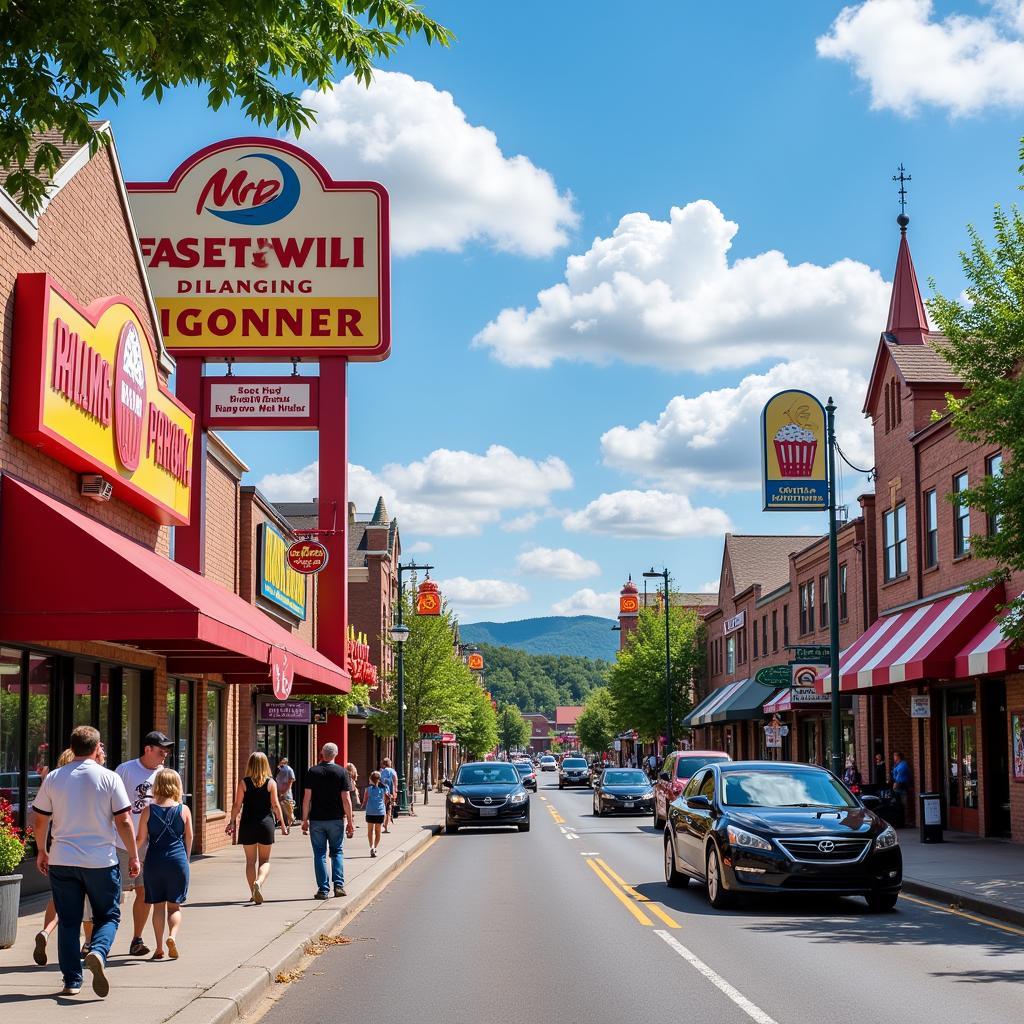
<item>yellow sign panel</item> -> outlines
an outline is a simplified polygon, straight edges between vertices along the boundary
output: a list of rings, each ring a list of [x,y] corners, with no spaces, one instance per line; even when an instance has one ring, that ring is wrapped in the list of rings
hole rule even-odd
[[[260,573],[259,580],[261,596],[285,609],[303,621],[306,617],[306,577],[292,568],[287,558],[290,542],[268,522],[260,525]]]
[[[828,486],[826,464],[826,436],[825,411],[818,399],[802,390],[788,390],[774,395],[766,404],[762,413],[762,462],[764,511],[791,510],[798,511],[828,509]]]

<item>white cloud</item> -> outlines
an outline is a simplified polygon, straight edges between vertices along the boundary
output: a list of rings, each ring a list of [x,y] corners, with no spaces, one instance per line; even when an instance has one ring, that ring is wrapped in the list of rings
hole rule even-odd
[[[540,546],[535,546],[518,555],[517,564],[520,573],[563,579],[582,579],[599,575],[601,571],[599,564],[567,548],[554,549]]]
[[[624,215],[610,238],[596,238],[587,253],[568,257],[565,280],[539,293],[535,308],[506,308],[474,337],[474,346],[490,348],[497,359],[510,366],[547,367],[561,359],[602,364],[615,359],[672,370],[751,366],[766,359],[809,358],[827,351],[829,359],[847,363],[862,358],[865,342],[875,341],[888,304],[889,290],[879,273],[862,263],[845,258],[825,267],[807,263],[791,265],[780,251],[771,251],[729,263],[728,253],[738,228],[711,201],[701,199],[682,208],[673,207],[668,221],[653,220],[646,212]]]
[[[617,614],[619,596],[617,592],[596,593],[592,588],[584,588],[575,592],[567,598],[554,603],[551,607],[553,613],[559,615],[595,615],[613,619]]]
[[[438,448],[423,459],[406,464],[386,464],[378,473],[356,464],[349,463],[349,498],[361,509],[373,509],[379,495],[384,497],[390,513],[399,519],[401,529],[412,535],[453,536],[480,533],[484,526],[498,521],[505,510],[548,508],[552,492],[571,488],[574,478],[562,459],[552,456],[540,461],[519,455],[504,446],[492,445],[483,454]],[[292,473],[267,474],[256,485],[273,500],[310,500],[317,492],[317,462]]]
[[[429,249],[460,252],[468,242],[481,241],[501,250],[532,257],[545,257],[568,242],[567,233],[578,221],[570,192],[560,193],[551,175],[522,155],[505,156],[494,133],[486,127],[470,124],[451,94],[405,74],[377,70],[369,90],[349,75],[323,94],[308,89],[302,95],[303,103],[317,111],[317,123],[302,133],[300,144],[320,159],[337,178],[378,180],[384,182],[392,198],[392,243],[397,254],[406,255]]]
[[[634,538],[654,537],[672,539],[706,536],[719,537],[732,528],[728,515],[720,509],[709,507],[694,507],[686,495],[655,490],[625,490],[602,494],[583,509],[569,514],[563,520],[563,525],[567,530]]]
[[[996,0],[990,4],[991,11],[979,17],[956,13],[937,19],[932,0],[868,0],[842,9],[828,32],[816,41],[818,56],[849,62],[856,76],[870,87],[872,107],[910,115],[922,106],[936,106],[958,116],[975,114],[990,106],[1016,110],[1024,106],[1024,4],[1019,0]]]
[[[499,607],[522,603],[530,599],[528,590],[517,584],[495,579],[480,579],[472,580],[461,576],[439,581],[438,585],[445,600],[456,606]]]
[[[709,593],[718,594],[720,587],[720,579],[716,578],[715,580],[706,582],[701,585],[700,590],[701,593]]]
[[[780,364],[763,373],[746,375],[737,385],[705,391],[690,397],[682,394],[672,399],[654,422],[644,421],[633,427],[619,425],[607,431],[600,440],[605,464],[666,486],[700,486],[715,490],[757,489],[761,482],[760,453],[760,414],[767,399],[780,390],[795,388],[817,393],[823,404],[830,393],[837,403],[837,435],[840,445],[854,463],[866,467],[873,464],[871,425],[860,412],[868,384],[862,372],[856,372],[815,357]],[[865,351],[863,366],[871,358]]]
[[[505,521],[501,524],[501,528],[507,532],[525,532],[531,530],[540,522],[542,517],[537,513],[533,512],[529,512]]]
[[[433,549],[433,545],[425,541],[418,541],[409,545],[403,549],[403,553],[411,555],[422,554],[428,553]]]

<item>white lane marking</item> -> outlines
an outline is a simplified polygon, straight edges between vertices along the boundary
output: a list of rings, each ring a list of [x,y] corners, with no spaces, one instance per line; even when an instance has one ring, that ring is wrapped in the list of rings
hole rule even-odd
[[[655,934],[664,940],[668,945],[758,1024],[778,1024],[774,1019],[744,996],[734,987],[673,937],[670,932],[663,930],[655,930]]]
[[[566,838],[570,840],[579,840],[580,838],[579,836],[573,833],[571,833],[566,835]]]
[[[580,855],[586,857],[595,857],[600,856],[599,851],[587,851],[585,852],[581,852]]]
[[[566,834],[566,830],[564,827],[560,827],[560,831],[562,834]]]

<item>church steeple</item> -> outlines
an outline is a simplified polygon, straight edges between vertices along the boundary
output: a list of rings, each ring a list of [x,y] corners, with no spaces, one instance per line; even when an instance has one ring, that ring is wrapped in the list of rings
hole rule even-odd
[[[906,195],[905,182],[910,180],[901,164],[899,169],[900,173],[892,180],[901,182],[900,194],[901,212],[897,219],[901,235],[891,297],[888,319],[885,332],[892,335],[902,344],[924,344],[929,327],[907,239],[907,229],[909,218],[905,212]]]

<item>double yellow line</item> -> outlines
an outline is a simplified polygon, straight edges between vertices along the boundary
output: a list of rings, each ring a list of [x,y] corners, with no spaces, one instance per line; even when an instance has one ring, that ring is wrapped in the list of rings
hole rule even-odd
[[[585,861],[601,881],[626,908],[640,924],[652,927],[654,923],[645,911],[653,915],[669,928],[677,929],[681,926],[657,905],[628,884],[609,867],[603,859],[588,857]]]
[[[565,820],[559,812],[552,804],[548,803],[547,808],[551,814],[553,819],[556,824],[561,825],[565,824]]]

